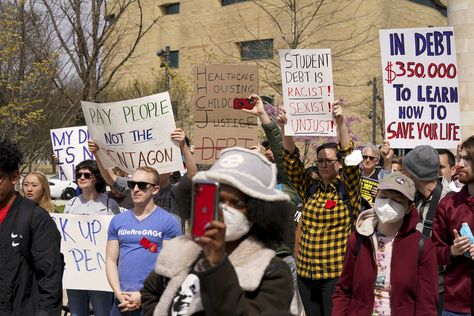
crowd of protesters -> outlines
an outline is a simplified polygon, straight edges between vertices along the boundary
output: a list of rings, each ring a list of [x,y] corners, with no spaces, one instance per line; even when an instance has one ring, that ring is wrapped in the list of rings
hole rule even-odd
[[[336,101],[332,106],[338,141],[320,144],[315,150],[316,158],[309,169],[302,163],[299,150],[292,137],[283,135],[281,130],[286,121],[286,112],[281,109],[276,120],[269,117],[259,95],[250,95],[255,107],[243,110],[259,118],[266,138],[261,151],[235,147],[222,150],[219,158],[207,171],[198,171],[189,140],[180,128],[169,135],[180,147],[187,173],[173,184],[171,174],[160,174],[153,168],[142,166],[130,175],[117,168],[105,169],[98,154],[101,149],[92,139],[88,145],[96,160],[85,160],[75,167],[75,175],[81,194],[67,202],[63,213],[81,215],[113,215],[108,231],[106,253],[106,275],[113,292],[68,289],[66,306],[71,315],[128,315],[395,315],[474,315],[474,237],[469,235],[469,228],[474,228],[474,136],[467,138],[454,152],[425,145],[417,146],[402,157],[396,155],[386,140],[380,147],[370,144],[357,150],[345,124],[342,101]],[[47,178],[40,172],[28,173],[21,184],[22,194],[15,191],[20,179],[21,154],[16,145],[4,140],[0,145],[0,315],[59,315],[63,307],[62,281],[64,262],[60,249],[60,235],[48,212],[58,212],[51,199]],[[211,181],[219,184],[218,217],[207,223],[203,236],[191,236],[193,181]],[[373,202],[367,206],[361,197],[362,176],[379,183],[372,191]],[[146,236],[127,234],[133,230],[154,232]]]

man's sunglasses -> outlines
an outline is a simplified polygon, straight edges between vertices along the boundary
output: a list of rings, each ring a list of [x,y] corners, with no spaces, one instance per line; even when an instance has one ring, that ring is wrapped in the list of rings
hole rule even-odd
[[[93,174],[88,172],[84,173],[80,172],[76,172],[75,177],[76,175],[76,179],[78,179],[82,178],[82,176],[86,179],[88,180],[92,178],[93,176]]]
[[[361,156],[363,157],[363,160],[368,160],[373,161],[377,159],[377,157],[369,156],[365,155]]]
[[[151,186],[156,186],[156,185],[151,183],[145,182],[127,181],[127,185],[129,189],[133,190],[136,187],[134,186],[138,186],[138,189],[142,191],[144,191],[150,187]]]

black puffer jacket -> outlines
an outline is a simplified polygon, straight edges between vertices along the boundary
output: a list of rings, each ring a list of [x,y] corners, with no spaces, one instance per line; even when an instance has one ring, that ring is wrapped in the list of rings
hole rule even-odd
[[[0,226],[0,315],[23,315],[60,315],[62,303],[62,277],[64,268],[62,255],[60,251],[60,235],[53,220],[48,213],[37,204],[18,195],[17,195],[4,221]]]

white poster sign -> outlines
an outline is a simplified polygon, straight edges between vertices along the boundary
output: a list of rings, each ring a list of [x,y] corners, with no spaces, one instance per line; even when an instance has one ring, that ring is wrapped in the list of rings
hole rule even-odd
[[[455,148],[461,139],[458,75],[454,35],[454,29],[450,27],[438,28],[380,30],[380,39],[384,92],[385,116],[385,137],[390,143],[393,148],[412,148],[418,145],[426,144],[438,148]]]
[[[51,215],[56,224],[61,236],[61,252],[63,253],[65,261],[65,269],[63,279],[63,288],[69,289],[112,291],[107,280],[105,267],[107,235],[108,227],[113,216],[99,215],[86,215],[56,214],[52,213]]]
[[[94,103],[82,101],[82,107],[91,138],[100,146],[99,156],[105,167],[118,167],[130,173],[143,166],[149,166],[155,168],[161,173],[166,173],[184,169],[179,145],[170,138],[171,132],[176,128],[169,94],[167,92],[141,98],[111,103]]]
[[[334,95],[332,69],[331,53],[330,49],[295,49],[293,50],[280,50],[280,59],[282,79],[283,99],[288,121],[284,129],[285,135],[306,136],[336,136],[336,127],[333,119],[331,105],[334,101]]]
[[[88,133],[87,126],[79,126],[77,127],[70,127],[50,130],[51,140],[54,154],[58,160],[59,172],[59,176],[60,180],[75,181],[75,166],[82,161],[89,159],[94,159],[93,154],[88,151],[87,142],[89,137]]]

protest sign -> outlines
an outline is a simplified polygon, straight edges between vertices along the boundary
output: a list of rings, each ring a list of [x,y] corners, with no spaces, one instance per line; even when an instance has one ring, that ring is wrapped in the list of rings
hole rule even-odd
[[[379,183],[378,181],[373,179],[361,176],[361,196],[366,199],[369,203],[373,204],[375,199],[376,193],[377,188]]]
[[[89,136],[87,126],[81,126],[77,127],[70,127],[50,130],[51,140],[54,154],[58,160],[59,172],[59,176],[60,180],[75,181],[75,166],[82,161],[89,159],[94,159],[93,154],[88,151],[87,144]]]
[[[436,148],[455,148],[461,139],[460,122],[460,113],[454,32],[452,27],[440,28],[398,29],[380,31],[380,40],[383,75],[385,114],[385,138],[390,141],[391,147],[396,148],[412,148],[418,145],[430,145]]]
[[[161,173],[166,173],[184,169],[179,145],[170,138],[171,132],[176,128],[169,94],[166,92],[150,96],[129,100],[102,104],[82,101],[82,107],[91,138],[100,146],[99,156],[105,168],[118,167],[131,174],[139,167],[148,166],[155,168]]]
[[[233,99],[239,97],[247,97],[251,94],[258,94],[258,73],[256,65],[200,65],[196,67],[195,108],[194,121],[195,119],[193,142],[195,146],[195,153],[194,157],[197,163],[212,164],[218,157],[222,149],[235,146],[250,148],[258,144],[257,125],[257,117],[240,110],[233,109]]]
[[[283,100],[288,121],[285,125],[284,131],[285,135],[310,136],[336,136],[336,130],[332,114],[331,105],[334,101],[331,53],[330,49],[296,49],[292,50],[279,50],[280,58],[282,81]]]
[[[51,215],[56,224],[61,236],[61,252],[63,253],[65,261],[65,269],[63,279],[63,288],[69,289],[112,291],[107,280],[105,266],[107,237],[108,227],[113,216],[99,215],[84,215],[56,214],[52,213]]]

